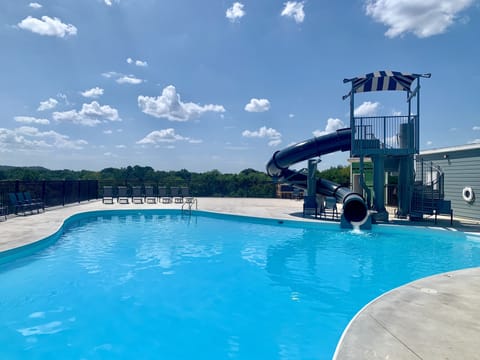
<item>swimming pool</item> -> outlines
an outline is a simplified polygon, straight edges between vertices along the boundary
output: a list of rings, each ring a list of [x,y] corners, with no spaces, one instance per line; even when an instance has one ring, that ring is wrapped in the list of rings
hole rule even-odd
[[[201,359],[330,359],[343,330],[355,313],[371,300],[386,291],[421,277],[480,264],[480,244],[459,233],[389,226],[375,227],[373,231],[358,234],[340,230],[337,225],[271,221],[198,212],[192,216],[182,216],[179,211],[142,211],[100,212],[75,216],[69,220],[62,233],[46,242],[44,247],[26,256],[18,252],[8,254],[10,260],[0,265],[0,358],[23,358],[115,359],[122,358]]]

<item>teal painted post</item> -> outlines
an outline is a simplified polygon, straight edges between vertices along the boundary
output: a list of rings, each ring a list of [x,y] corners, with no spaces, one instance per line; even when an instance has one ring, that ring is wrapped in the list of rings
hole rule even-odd
[[[318,161],[314,159],[309,159],[308,162],[308,168],[307,189],[307,195],[310,196],[315,196],[316,194],[316,177],[317,163]]]

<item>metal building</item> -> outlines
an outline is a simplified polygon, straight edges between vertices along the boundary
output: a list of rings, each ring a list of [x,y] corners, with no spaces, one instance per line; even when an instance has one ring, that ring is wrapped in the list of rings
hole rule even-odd
[[[430,177],[430,181],[440,187],[443,187],[445,198],[450,200],[454,215],[471,219],[480,220],[480,144],[474,144],[470,145],[458,146],[419,152],[416,158],[416,175],[420,174],[426,168],[430,169],[434,168],[437,171],[424,172],[426,177]]]

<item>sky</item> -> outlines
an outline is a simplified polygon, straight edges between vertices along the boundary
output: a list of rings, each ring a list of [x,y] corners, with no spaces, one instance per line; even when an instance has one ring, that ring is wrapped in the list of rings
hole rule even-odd
[[[302,1],[144,0],[41,0],[34,2],[19,0],[0,0],[0,165],[25,166],[43,166],[50,169],[99,170],[109,167],[150,166],[157,170],[220,171],[224,173],[236,173],[248,168],[262,171],[274,152],[291,145],[349,125],[349,101],[341,99],[351,88],[343,80],[379,70],[390,70],[433,75],[421,81],[420,144],[422,150],[480,142],[479,84],[480,80],[480,0],[308,0]],[[359,93],[355,98],[356,113],[366,115],[407,114],[405,92]],[[348,164],[348,151],[322,156],[319,169]]]

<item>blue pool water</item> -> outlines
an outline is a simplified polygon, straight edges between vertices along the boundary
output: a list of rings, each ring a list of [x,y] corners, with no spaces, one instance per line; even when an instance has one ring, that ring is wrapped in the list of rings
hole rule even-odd
[[[480,244],[458,233],[394,227],[375,227],[373,231],[357,234],[339,229],[338,225],[296,224],[203,214],[186,217],[177,212],[153,212],[149,211],[83,215],[70,220],[63,233],[50,245],[27,256],[13,256],[0,267],[0,358],[9,359],[330,359],[343,330],[353,316],[368,302],[386,291],[421,277],[480,264]]]

